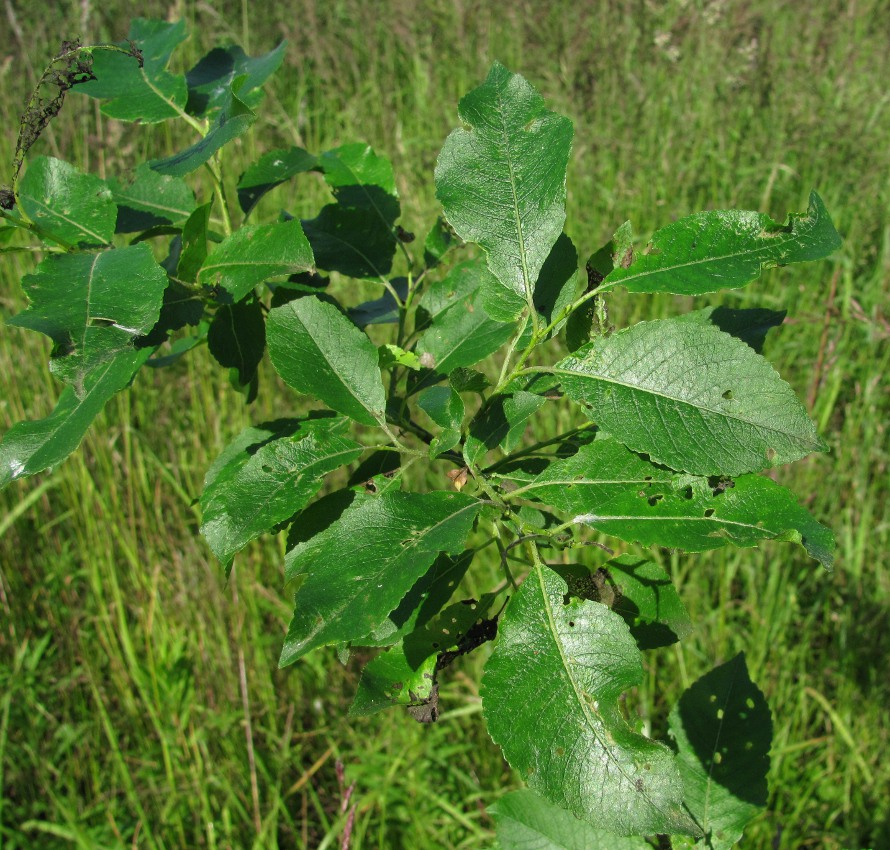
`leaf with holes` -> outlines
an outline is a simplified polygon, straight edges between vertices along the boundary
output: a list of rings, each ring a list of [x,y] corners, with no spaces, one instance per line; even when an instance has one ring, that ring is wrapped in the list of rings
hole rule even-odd
[[[791,387],[781,379],[769,363],[747,345],[712,326],[668,319],[641,323],[607,337],[598,339],[557,363],[552,373],[559,378],[566,395],[588,408],[590,417],[634,451],[646,452],[655,462],[692,473],[736,475],[790,462],[827,448]]]
[[[345,641],[358,640],[380,625],[440,553],[456,554],[460,552],[481,504],[477,499],[460,493],[435,492],[420,494],[389,490],[374,496],[358,496],[334,523],[320,533],[290,550],[286,558],[286,577],[288,581],[303,576],[295,601],[296,606],[281,655],[281,666],[296,660],[315,647]]]
[[[650,293],[663,292],[685,295],[695,295],[743,286],[759,277],[763,269],[824,258],[840,247],[841,241],[819,196],[812,191],[807,212],[790,215],[786,224],[780,225],[764,214],[737,210],[704,212],[681,219],[654,233],[646,252],[641,254],[627,267],[620,266],[609,273],[602,285],[604,291],[620,285],[632,292]]]
[[[535,288],[539,274],[562,230],[565,219],[566,172],[573,133],[571,121],[546,109],[542,98],[525,79],[495,62],[484,84],[466,95],[459,104],[459,116],[469,129],[456,129],[448,137],[438,159],[435,174],[437,194],[449,222],[464,240],[480,244],[486,252],[489,267],[502,284],[533,310]]]
[[[500,745],[509,763],[537,792],[556,805],[600,828],[624,835],[697,832],[682,809],[682,781],[669,749],[632,731],[619,710],[618,696],[643,681],[641,656],[623,619],[602,604],[571,599],[566,605],[567,584],[552,571],[539,565],[528,575],[502,617],[495,649],[486,665],[482,683],[483,709],[491,736]]]
[[[570,514],[576,523],[584,523],[629,542],[677,548],[692,552],[708,551],[730,544],[749,548],[767,540],[797,542],[826,567],[831,567],[835,542],[831,532],[812,518],[808,511],[799,505],[791,492],[766,477],[748,474],[732,480],[681,475],[647,461],[612,438],[600,435],[594,442],[580,447],[576,455],[553,462],[533,479],[509,493],[509,499],[530,498]]]
[[[696,845],[709,850],[730,850],[741,837],[745,826],[766,807],[768,796],[767,776],[770,762],[769,753],[772,737],[772,723],[769,708],[763,695],[749,677],[744,655],[740,653],[731,660],[705,674],[684,693],[669,717],[669,730],[678,750],[677,761],[684,784],[684,798],[689,810],[706,837]]]

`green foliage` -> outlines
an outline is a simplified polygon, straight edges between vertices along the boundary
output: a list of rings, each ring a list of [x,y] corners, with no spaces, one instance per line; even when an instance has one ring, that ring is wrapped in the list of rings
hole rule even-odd
[[[436,192],[454,234],[437,221],[419,252],[399,223],[401,208],[391,163],[362,143],[313,154],[297,147],[264,155],[236,184],[240,223],[222,169],[226,146],[253,125],[263,83],[282,61],[282,47],[253,60],[236,47],[214,50],[184,76],[166,71],[185,26],[137,20],[129,51],[86,48],[94,78],[81,86],[113,118],[150,123],[182,119],[199,137],[178,154],[139,165],[131,179],[100,180],[56,159],[36,158],[12,187],[15,204],[2,217],[48,256],[22,282],[31,305],[10,323],[45,333],[54,341],[50,369],[66,386],[51,417],[14,426],[0,442],[0,485],[56,465],[74,450],[103,405],[150,359],[156,367],[205,344],[252,401],[265,348],[284,384],[326,406],[305,417],[248,428],[225,448],[204,479],[201,533],[228,572],[238,552],[262,534],[287,532],[284,578],[296,607],[279,656],[282,667],[321,647],[384,649],[366,665],[351,713],[357,717],[401,705],[425,723],[438,718],[439,681],[453,660],[495,640],[480,689],[487,728],[511,764],[541,796],[507,797],[495,811],[503,847],[643,846],[640,836],[671,835],[680,844],[728,848],[764,805],[770,736],[769,711],[738,657],[688,688],[669,720],[675,749],[652,738],[622,700],[643,679],[643,651],[684,639],[692,624],[668,573],[645,558],[618,554],[593,571],[571,561],[572,552],[600,542],[595,530],[627,542],[693,552],[772,541],[795,541],[826,567],[831,567],[834,539],[782,486],[755,473],[826,448],[801,404],[758,351],[776,312],[720,313],[720,308],[612,329],[605,298],[612,289],[696,295],[746,285],[766,267],[826,257],[840,241],[816,193],[808,211],[780,226],[759,212],[701,212],[656,232],[646,253],[635,252],[629,224],[589,258],[586,287],[577,249],[565,232],[566,171],[573,134],[571,121],[550,111],[528,82],[499,65],[459,105],[465,128],[448,136],[436,167]],[[244,224],[268,190],[310,172],[318,172],[333,197],[313,219]],[[529,446],[523,436],[540,411],[560,403],[574,416],[572,428]],[[477,553],[497,550],[503,575],[478,599],[466,597]],[[200,205],[186,180],[204,165],[213,199]],[[441,271],[460,239],[483,253]],[[357,284],[380,287],[374,300],[349,303]]]

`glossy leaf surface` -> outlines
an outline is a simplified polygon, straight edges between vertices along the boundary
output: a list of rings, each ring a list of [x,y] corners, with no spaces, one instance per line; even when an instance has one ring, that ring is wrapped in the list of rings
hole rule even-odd
[[[546,109],[542,97],[522,78],[495,62],[484,84],[466,95],[459,104],[459,116],[469,129],[455,129],[444,143],[435,171],[437,194],[450,224],[464,240],[480,244],[486,251],[489,267],[502,284],[530,306],[539,274],[563,228],[565,217],[565,178],[573,131],[571,121]]]
[[[684,800],[706,837],[695,846],[712,850],[730,850],[741,837],[745,826],[766,807],[768,796],[767,776],[770,764],[769,752],[772,738],[772,723],[769,708],[761,691],[750,679],[743,653],[705,674],[684,693],[669,717],[669,731],[678,749],[677,761],[684,783]]]
[[[604,290],[620,284],[632,292],[664,292],[686,295],[695,295],[743,286],[759,277],[763,269],[799,262],[824,258],[840,247],[841,241],[819,196],[812,192],[807,213],[791,215],[786,225],[780,225],[765,214],[735,210],[698,213],[670,224],[653,235],[647,252],[640,254],[627,268],[620,266],[610,273],[603,284]]]
[[[554,371],[568,397],[589,407],[592,419],[635,451],[647,453],[655,462],[692,473],[737,475],[797,460],[814,451],[828,450],[790,386],[781,379],[769,363],[741,341],[712,327],[671,319],[641,323],[607,337],[597,339],[557,364]]]
[[[576,520],[630,542],[676,548],[692,552],[712,550],[730,544],[747,548],[769,539],[800,542],[813,557],[829,568],[833,561],[834,540],[830,531],[819,523],[795,499],[791,492],[766,477],[748,474],[732,481],[681,475],[648,462],[612,438],[600,437],[568,458],[554,462],[529,483],[514,491],[511,497],[534,498],[571,515]]]
[[[117,209],[107,184],[96,176],[83,173],[68,163],[51,157],[37,157],[30,164],[18,185],[18,199],[23,211],[47,236],[58,239],[69,245],[104,245],[110,243],[115,231]]]
[[[524,789],[506,794],[487,810],[495,820],[498,843],[498,850],[652,850],[652,845],[640,837],[624,837],[596,828],[530,790]]]
[[[313,395],[333,409],[367,425],[374,425],[385,420],[385,395],[376,346],[335,307],[314,297],[304,297],[271,310],[267,318],[267,341],[273,365],[285,382],[299,392]]]
[[[317,646],[362,638],[382,622],[441,552],[456,554],[460,552],[481,505],[475,498],[458,493],[434,492],[422,494],[388,490],[376,496],[359,496],[330,527],[289,551],[286,560],[287,581],[305,575],[297,593],[295,613],[281,655],[281,666],[291,662]]]
[[[492,739],[501,746],[507,759],[531,787],[553,803],[600,828],[625,835],[695,831],[681,807],[682,783],[669,749],[630,730],[617,702],[622,692],[642,682],[643,671],[640,654],[625,622],[603,604],[573,599],[566,605],[567,584],[549,568],[535,567],[512,599],[500,622],[498,638],[482,679],[483,709]]]
[[[243,226],[214,248],[207,257],[198,274],[198,282],[207,286],[218,286],[228,292],[234,302],[241,300],[255,287],[269,278],[309,271],[314,268],[312,251],[298,221],[292,220],[265,225]]]
[[[223,466],[214,472],[201,495],[203,519],[201,532],[220,561],[228,566],[237,552],[249,542],[301,510],[318,491],[326,474],[355,460],[362,453],[362,447],[343,435],[345,420],[322,418],[299,422],[293,430],[281,432],[273,438],[243,447],[244,437],[236,441],[237,450],[229,453]]]
[[[402,646],[398,644],[375,658],[365,666],[354,700],[349,710],[349,716],[367,716],[397,705],[415,704],[430,697],[432,692],[436,662],[435,655],[428,657],[416,669],[408,662]]]

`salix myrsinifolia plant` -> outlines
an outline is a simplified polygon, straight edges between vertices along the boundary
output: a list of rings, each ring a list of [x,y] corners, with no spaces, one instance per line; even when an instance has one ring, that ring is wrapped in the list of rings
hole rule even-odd
[[[812,193],[808,210],[780,224],[757,212],[707,211],[673,222],[639,248],[627,223],[586,260],[564,231],[567,168],[574,130],[569,119],[551,112],[527,81],[498,64],[459,104],[462,126],[446,138],[434,175],[443,213],[422,242],[402,228],[392,165],[363,143],[314,154],[298,147],[270,151],[246,169],[232,192],[221,169],[227,145],[253,125],[265,82],[283,60],[283,46],[256,58],[233,46],[215,49],[184,75],[168,71],[169,58],[186,34],[184,25],[137,19],[120,47],[66,45],[42,81],[60,89],[50,100],[36,93],[23,121],[10,187],[3,193],[0,251],[37,251],[42,260],[21,282],[31,304],[7,324],[39,331],[54,340],[50,368],[64,389],[46,419],[18,423],[0,441],[0,485],[54,467],[76,449],[97,413],[145,367],[162,368],[204,345],[250,402],[260,392],[258,370],[266,351],[283,382],[319,405],[308,414],[250,426],[224,448],[203,481],[201,533],[227,572],[239,552],[260,534],[287,533],[285,574],[296,608],[280,654],[284,666],[321,647],[381,649],[365,667],[350,713],[361,716],[399,705],[426,723],[438,718],[438,682],[454,659],[493,640],[480,687],[489,734],[531,789],[507,795],[493,808],[501,847],[556,846],[643,848],[652,844],[730,848],[766,801],[771,725],[769,710],[740,655],[715,668],[685,692],[668,718],[669,743],[649,739],[618,698],[643,678],[642,652],[683,639],[692,624],[664,568],[622,544],[694,551],[792,541],[829,568],[834,539],[787,490],[759,472],[827,448],[794,393],[759,353],[766,334],[784,315],[770,310],[711,308],[615,330],[606,315],[611,291],[697,295],[746,286],[766,268],[826,257],[840,242],[819,196]],[[52,157],[24,157],[70,88],[99,100],[105,115],[127,121],[184,121],[195,133],[194,145],[104,181]],[[272,188],[314,173],[328,185],[332,199],[312,218],[253,223],[256,205]],[[563,433],[541,433],[558,405],[573,411],[573,425]],[[375,299],[351,304],[349,280],[380,288]],[[497,576],[479,599],[462,598],[461,585],[493,575]],[[188,179],[203,172],[212,192],[202,204]]]

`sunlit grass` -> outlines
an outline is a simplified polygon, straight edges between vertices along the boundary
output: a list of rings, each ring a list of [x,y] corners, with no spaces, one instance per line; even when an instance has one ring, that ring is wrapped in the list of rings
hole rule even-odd
[[[699,629],[690,640],[652,655],[647,680],[628,702],[658,730],[681,688],[742,649],[773,710],[775,730],[770,808],[753,826],[743,846],[755,848],[878,848],[890,842],[887,705],[890,701],[887,424],[890,116],[887,3],[827,3],[800,8],[767,2],[552,3],[468,4],[402,1],[370,7],[354,0],[272,6],[245,24],[241,3],[143,2],[140,14],[187,17],[193,37],[182,49],[181,69],[227,37],[260,52],[288,37],[286,66],[273,81],[257,129],[231,153],[230,178],[258,153],[293,142],[314,150],[363,139],[394,160],[408,229],[424,232],[436,214],[431,174],[442,140],[456,122],[456,100],[483,78],[494,57],[528,77],[577,127],[569,179],[569,232],[582,251],[592,251],[629,217],[642,237],[678,216],[700,209],[736,206],[783,214],[804,209],[809,189],[818,188],[846,241],[838,256],[819,264],[776,270],[745,290],[710,297],[725,304],[789,310],[788,323],[770,334],[765,353],[805,400],[833,451],[777,472],[838,536],[838,569],[830,577],[794,547],[775,545],[694,557],[655,553],[670,568]],[[163,373],[143,371],[130,394],[113,399],[78,453],[58,469],[3,492],[0,548],[0,848],[338,848],[345,821],[335,763],[341,758],[357,809],[351,847],[356,848],[478,848],[492,843],[485,807],[516,782],[484,731],[476,687],[483,658],[470,658],[450,669],[443,687],[443,720],[430,729],[395,713],[357,721],[345,718],[359,670],[325,649],[281,672],[275,662],[291,608],[282,587],[281,540],[262,540],[248,548],[228,585],[197,533],[196,500],[204,472],[220,447],[246,424],[304,409],[290,391],[264,395],[248,409],[201,350]],[[10,162],[17,113],[40,62],[63,37],[121,38],[131,8],[70,3],[58,14],[14,3],[22,39],[11,29],[0,48],[5,128],[0,143],[0,162]],[[125,127],[100,119],[94,103],[74,96],[38,148],[100,173],[117,173],[189,138],[177,129]],[[40,337],[11,328],[0,336],[0,360],[6,379],[0,402],[0,427],[48,413],[59,390],[44,368],[48,350]],[[611,312],[618,324],[689,310],[692,299],[618,297]],[[309,178],[268,195],[258,213],[313,212],[325,195]],[[17,282],[30,260],[3,257],[0,310],[7,317],[24,305]],[[543,415],[532,426],[539,435],[566,421]]]

